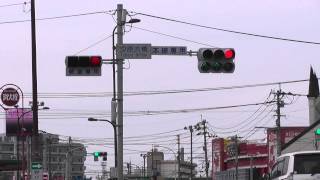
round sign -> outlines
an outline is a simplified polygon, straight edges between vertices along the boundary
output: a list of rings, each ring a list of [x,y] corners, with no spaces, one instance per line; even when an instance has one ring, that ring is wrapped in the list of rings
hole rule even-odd
[[[19,94],[17,90],[13,88],[7,88],[3,90],[1,94],[1,99],[3,103],[4,104],[8,106],[14,106],[19,102],[19,98],[20,98]]]

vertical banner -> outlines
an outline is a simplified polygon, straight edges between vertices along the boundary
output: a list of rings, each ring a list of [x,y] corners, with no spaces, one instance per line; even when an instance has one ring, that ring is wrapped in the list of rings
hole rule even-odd
[[[224,139],[220,138],[217,138],[212,140],[212,180],[215,180],[216,178],[216,177],[215,173],[218,172],[223,171],[223,165],[224,145]]]
[[[32,134],[33,124],[33,117],[32,110],[28,108],[11,108],[6,110],[6,135],[9,136],[16,136],[18,135],[23,136],[27,136]]]

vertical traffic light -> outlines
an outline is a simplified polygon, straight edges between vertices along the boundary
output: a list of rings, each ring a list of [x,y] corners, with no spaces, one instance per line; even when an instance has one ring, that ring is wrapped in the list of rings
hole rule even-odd
[[[199,72],[204,73],[233,73],[235,68],[234,60],[235,56],[235,52],[233,48],[200,48],[197,54],[198,62],[198,66]]]
[[[68,56],[65,58],[66,70],[66,76],[101,76],[102,57],[100,56]]]

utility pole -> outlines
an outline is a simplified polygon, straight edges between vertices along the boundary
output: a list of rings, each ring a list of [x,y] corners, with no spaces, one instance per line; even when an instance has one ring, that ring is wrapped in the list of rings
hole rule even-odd
[[[191,164],[190,169],[190,180],[192,180],[193,174],[193,130],[192,126],[189,126],[190,134],[190,139],[191,143],[190,147],[191,145],[190,153],[191,157],[190,157],[191,159],[190,160]]]
[[[234,144],[235,148],[234,146],[235,154],[235,161],[236,165],[235,169],[236,173],[235,171],[236,175],[236,180],[238,180],[238,165],[239,167],[238,158],[238,154],[239,156],[238,149],[238,137],[236,134],[233,138],[234,142],[235,146]]]
[[[250,155],[250,180],[253,180],[253,155]]]
[[[281,114],[280,109],[282,105],[283,107],[283,102],[282,104],[280,96],[282,93],[281,89],[276,92],[277,106],[276,114],[277,118],[276,123],[276,127],[277,143],[277,156],[278,158],[281,154],[281,127],[280,120]]]
[[[143,157],[143,176],[145,179],[145,160],[147,156],[147,154],[140,154],[141,157]]]
[[[37,65],[36,46],[36,35],[35,16],[35,0],[31,0],[31,29],[32,47],[32,90],[33,104],[32,108],[33,112],[33,135],[38,135],[38,106],[37,87]]]
[[[203,128],[204,134],[203,132],[204,138],[204,143],[205,159],[205,166],[206,178],[208,178],[209,170],[209,165],[207,153],[207,140],[206,142],[207,136],[206,138],[207,133],[206,120],[203,120],[202,122]]]
[[[151,164],[151,175],[153,178],[153,180],[155,180],[156,179],[154,167],[154,147],[152,143],[152,148],[151,161],[152,161]]]
[[[118,57],[116,62],[117,64],[117,100],[118,104],[117,109],[117,132],[118,144],[117,148],[118,152],[117,154],[118,158],[117,163],[117,170],[118,180],[123,180],[123,64],[124,60],[122,59],[118,59]],[[117,45],[122,45],[123,43],[123,19],[125,19],[123,12],[123,5],[118,3],[117,8]]]
[[[180,162],[181,164],[180,160],[181,161],[180,155],[181,157],[180,152],[180,135],[177,135],[178,147],[178,179],[180,180],[181,178],[180,167]]]
[[[70,168],[71,170],[70,166],[71,162],[70,164],[70,154],[68,153],[71,153],[71,137],[69,137],[68,142],[68,150],[66,156],[67,156],[66,159],[66,180],[70,180]]]

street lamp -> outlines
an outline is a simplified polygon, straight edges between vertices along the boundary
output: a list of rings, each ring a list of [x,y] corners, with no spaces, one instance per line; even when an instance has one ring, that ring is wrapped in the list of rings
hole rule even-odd
[[[69,154],[73,151],[78,149],[87,148],[87,146],[79,146],[81,147],[76,147],[72,149],[70,149],[70,150],[66,152],[65,157],[66,155],[65,164],[65,174],[66,180],[72,179],[70,177],[70,164],[73,164],[71,163],[73,162],[70,163],[69,156]],[[72,161],[72,157],[71,160]]]
[[[190,160],[191,164],[190,169],[190,179],[192,179],[193,175],[193,130],[194,132],[193,126],[189,125],[191,126],[185,127],[184,126],[184,130],[189,130],[190,132],[190,142],[191,140],[190,145],[191,146],[190,149],[191,147],[190,154]]]
[[[89,119],[88,117],[88,121],[102,121],[107,122],[111,124],[114,130],[114,150],[115,160],[114,165],[115,163],[115,167],[116,169],[118,164],[117,161],[117,156],[118,158],[117,153],[117,133],[116,126],[117,128],[116,122],[105,119],[98,119],[90,117]]]

